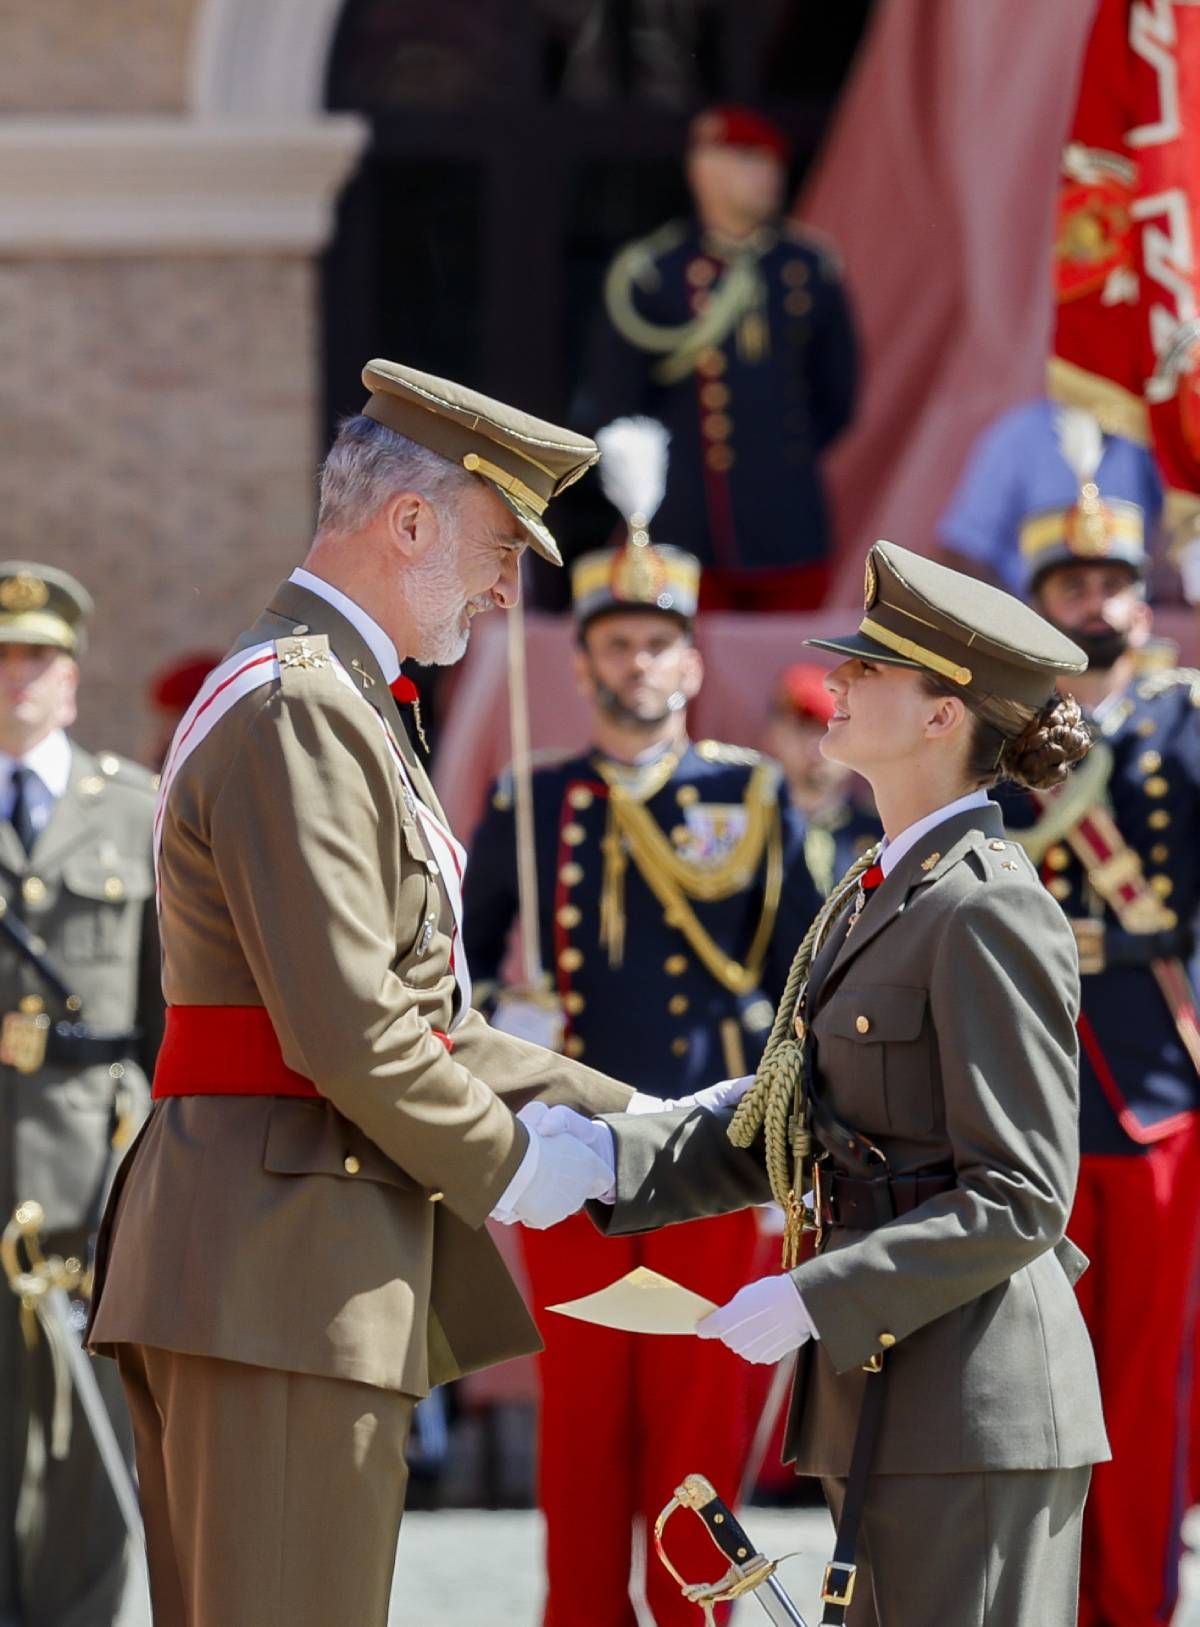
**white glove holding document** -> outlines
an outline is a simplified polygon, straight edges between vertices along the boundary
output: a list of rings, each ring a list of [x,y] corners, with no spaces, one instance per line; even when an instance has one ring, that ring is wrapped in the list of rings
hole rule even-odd
[[[791,1276],[785,1273],[756,1280],[741,1289],[723,1306],[719,1307],[696,1326],[697,1336],[703,1339],[717,1339],[746,1361],[757,1364],[772,1364],[799,1348],[810,1338],[819,1336]]]
[[[502,1224],[522,1223],[534,1229],[545,1229],[576,1213],[588,1199],[602,1198],[614,1190],[615,1156],[611,1134],[601,1125],[563,1107],[550,1108],[537,1101],[523,1108],[517,1116],[530,1132],[528,1149],[512,1180],[491,1212],[491,1218]],[[565,1125],[563,1114],[584,1129]],[[598,1147],[607,1150],[607,1158],[598,1155]]]
[[[625,1109],[627,1113],[639,1114],[677,1110],[688,1110],[699,1106],[712,1111],[736,1105],[754,1082],[755,1074],[722,1081],[691,1094],[671,1099],[661,1099],[636,1091]]]

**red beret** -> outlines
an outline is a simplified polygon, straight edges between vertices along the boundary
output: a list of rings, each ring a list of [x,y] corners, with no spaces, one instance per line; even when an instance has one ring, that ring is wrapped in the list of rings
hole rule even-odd
[[[158,670],[151,679],[148,694],[153,704],[164,709],[185,711],[195,698],[209,673],[221,660],[220,653],[206,653],[191,654]]]
[[[710,145],[732,146],[769,150],[784,164],[790,164],[793,150],[791,141],[781,128],[751,108],[738,105],[725,105],[706,109],[693,119],[689,132],[689,146]]]
[[[798,663],[784,670],[776,685],[775,708],[826,725],[835,710],[834,699],[824,685],[825,669],[814,664]]]

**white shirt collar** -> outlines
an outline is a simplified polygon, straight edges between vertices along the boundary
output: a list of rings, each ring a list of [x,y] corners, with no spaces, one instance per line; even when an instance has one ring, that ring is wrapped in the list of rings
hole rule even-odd
[[[977,789],[930,813],[906,828],[891,842],[885,838],[879,862],[886,878],[904,856],[933,829],[945,821],[963,812],[987,807],[991,801],[985,789]]]
[[[389,687],[400,676],[401,665],[393,642],[374,619],[358,604],[327,581],[298,566],[291,574],[289,580],[326,601],[346,619],[363,638],[376,660]]]
[[[13,770],[19,763],[33,771],[52,797],[57,800],[64,795],[68,787],[71,764],[71,745],[64,731],[59,729],[47,736],[22,757],[15,757],[0,751],[0,788],[7,788]]]

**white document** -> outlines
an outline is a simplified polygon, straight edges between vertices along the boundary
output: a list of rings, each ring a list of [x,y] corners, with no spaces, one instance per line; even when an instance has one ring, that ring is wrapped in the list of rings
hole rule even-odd
[[[602,1326],[638,1333],[657,1334],[694,1334],[698,1322],[717,1308],[714,1303],[655,1271],[644,1267],[638,1267],[601,1290],[574,1300],[546,1307],[553,1311]]]

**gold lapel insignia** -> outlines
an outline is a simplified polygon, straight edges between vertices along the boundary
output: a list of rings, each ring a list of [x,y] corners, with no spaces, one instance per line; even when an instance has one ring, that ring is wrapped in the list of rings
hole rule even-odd
[[[364,691],[369,688],[374,687],[375,681],[374,677],[364,668],[357,658],[353,658],[351,662],[352,669],[357,673],[361,680]]]
[[[935,851],[923,860],[920,867],[926,873],[930,872],[939,861],[941,857],[940,852]]]

